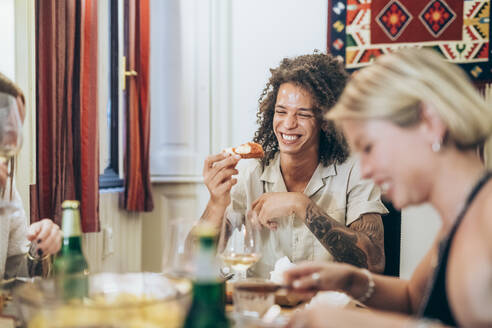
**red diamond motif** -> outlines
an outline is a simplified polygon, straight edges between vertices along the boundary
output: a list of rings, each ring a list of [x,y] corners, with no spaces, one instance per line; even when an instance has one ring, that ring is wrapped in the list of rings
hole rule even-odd
[[[383,8],[377,16],[376,21],[380,26],[387,36],[393,41],[397,39],[408,25],[413,18],[408,10],[397,0],[392,0],[394,1],[389,1],[387,5]]]
[[[419,18],[427,29],[434,37],[438,37],[451,23],[456,17],[456,14],[444,0],[434,0],[429,3],[424,9],[419,16]]]

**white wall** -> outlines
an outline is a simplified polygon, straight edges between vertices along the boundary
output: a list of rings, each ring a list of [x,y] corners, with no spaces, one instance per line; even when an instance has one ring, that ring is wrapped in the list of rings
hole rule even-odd
[[[429,249],[436,236],[441,224],[437,211],[430,205],[426,204],[421,206],[405,208],[402,212],[402,234],[401,247],[400,270],[400,277],[408,279],[409,278],[423,256]]]
[[[151,138],[151,153],[158,154],[164,147],[161,142],[172,139],[167,135],[181,125],[179,116],[186,112],[210,113],[208,119],[195,115],[193,121],[209,128],[209,134],[200,134],[200,143],[207,146],[207,153],[215,153],[227,146],[235,145],[251,140],[256,129],[256,115],[258,99],[270,74],[269,68],[277,66],[282,58],[311,53],[316,49],[326,52],[327,12],[327,0],[247,0],[183,0],[168,0],[164,2],[152,0],[151,62],[154,66],[151,77],[153,130]],[[174,178],[164,177],[156,169],[153,180],[162,183],[153,185],[155,212],[144,215],[142,256],[143,270],[160,270],[162,249],[168,247],[169,219],[176,217],[197,220],[207,201],[209,195],[201,182],[199,168],[204,160],[195,155],[194,178],[183,176]],[[403,210],[401,272],[402,277],[408,277],[430,245],[439,226],[437,214],[428,207]],[[183,22],[197,16],[198,11],[202,18],[183,31]],[[197,77],[184,94],[179,88],[183,81],[192,81]],[[189,164],[176,157],[174,163],[176,167],[187,168]],[[199,78],[207,69],[210,73],[209,79]],[[186,146],[197,147],[196,140],[183,138],[193,143]],[[161,161],[153,161],[154,166]],[[170,53],[174,55],[162,58]],[[168,75],[160,78],[167,71]]]
[[[256,121],[257,101],[270,74],[269,68],[277,66],[282,58],[310,53],[315,49],[326,51],[327,29],[327,7],[328,1],[312,0],[299,1],[293,0],[251,0],[247,1],[237,0],[232,2],[231,20],[232,24],[231,48],[232,62],[231,82],[232,98],[231,114],[232,130],[230,144],[235,145],[251,139],[256,129]],[[402,214],[402,235],[400,272],[402,277],[408,278],[422,257],[429,248],[439,228],[439,219],[436,212],[429,206],[406,208]]]
[[[210,0],[154,0],[150,2],[151,8],[151,23],[150,86],[152,114],[150,148],[150,170],[154,181],[165,182],[180,180],[194,181],[201,176],[203,158],[209,153],[209,121],[210,89]]]
[[[205,91],[209,96],[197,93],[206,102],[212,104],[211,113],[214,121],[202,120],[200,124],[210,124],[211,132],[202,137],[208,139],[207,151],[216,151],[226,145],[234,145],[251,139],[256,128],[255,117],[258,98],[269,75],[268,68],[276,66],[283,57],[309,53],[315,49],[326,50],[326,23],[327,1],[313,0],[298,1],[294,0],[239,0],[229,1],[209,0],[210,10],[203,11],[204,0],[188,1],[185,9],[198,14],[198,5],[202,6],[200,13],[210,13],[211,20],[202,21],[195,27],[210,38],[210,85],[199,85],[197,90]],[[101,196],[101,224],[113,232],[111,248],[102,233],[85,235],[87,253],[92,255],[91,263],[95,271],[131,271],[140,270],[140,252],[144,253],[142,260],[144,269],[159,270],[162,250],[165,245],[168,218],[181,216],[196,220],[206,201],[206,191],[201,184],[192,184],[178,181],[178,184],[163,184],[154,186],[154,198],[157,209],[151,214],[146,214],[142,223],[140,215],[132,215],[118,209],[116,194]],[[24,172],[17,180],[18,187],[28,209],[28,184],[35,181],[34,162],[35,157],[34,96],[34,6],[27,0],[0,0],[0,30],[12,32],[0,34],[0,71],[17,81],[25,92],[30,112],[25,124],[25,142],[20,159],[18,172]],[[431,243],[439,224],[436,213],[428,207],[407,209],[403,212],[401,277],[408,277]],[[186,34],[188,47],[194,33]],[[160,0],[153,0],[151,5],[159,7]],[[163,110],[160,106],[153,104],[153,111]],[[180,98],[166,101],[179,103]],[[220,121],[218,117],[226,116],[226,120]],[[99,106],[104,111],[104,100]],[[192,55],[190,61],[198,59]],[[154,93],[161,89],[155,88]],[[16,5],[14,16],[14,1]]]
[[[35,120],[36,116],[35,105],[35,20],[34,3],[29,0],[13,0],[14,12],[8,14],[13,16],[6,19],[13,19],[14,27],[6,33],[13,39],[14,43],[12,50],[15,58],[15,65],[8,69],[15,69],[15,81],[24,92],[26,103],[26,115],[23,127],[23,146],[17,158],[16,179],[16,184],[25,208],[27,214],[29,211],[29,185],[35,182],[35,168],[36,154],[35,150],[36,136]]]
[[[232,40],[232,121],[234,134],[232,136],[231,145],[239,144],[252,139],[253,135],[256,130],[256,115],[258,100],[270,74],[269,69],[277,66],[283,57],[290,57],[313,52],[314,49],[326,51],[327,11],[327,1],[313,0],[266,0],[234,0],[232,4],[231,18]]]
[[[35,122],[36,113],[35,106],[35,3],[31,0],[0,0],[0,63],[2,72],[10,70],[16,74],[8,73],[10,77],[15,76],[15,82],[21,87],[26,97],[26,103],[27,113],[24,125],[24,143],[17,162],[16,179],[17,187],[21,195],[26,212],[29,213],[29,184],[35,182],[36,135]],[[106,193],[100,195],[100,210],[101,232],[84,234],[84,251],[88,258],[90,268],[92,272],[107,271],[141,271],[141,247],[142,243],[141,222],[141,214],[128,212],[120,209],[118,203],[118,193]],[[103,76],[108,76],[108,63],[100,57],[99,74],[101,83],[109,83]],[[106,14],[104,2],[100,2],[99,24],[107,24],[108,15]],[[99,106],[101,110],[105,110],[107,99],[107,92],[100,92]],[[16,24],[9,29],[3,27],[6,20]],[[7,54],[16,60],[7,65]],[[108,49],[100,47],[102,53]],[[14,41],[4,43],[6,39]],[[100,37],[101,43],[106,40]]]
[[[0,0],[0,31],[2,31],[0,34],[0,71],[11,79],[15,79],[15,46],[14,39],[15,41],[14,26],[15,22],[14,17],[14,0]]]
[[[211,105],[212,121],[201,119],[200,124],[210,124],[211,131],[199,136],[207,140],[207,152],[217,151],[227,145],[234,145],[251,139],[256,128],[255,119],[258,98],[269,75],[268,68],[276,66],[283,57],[309,53],[315,49],[326,50],[326,23],[327,1],[315,0],[247,0],[186,0],[181,7],[194,14],[211,15],[194,25],[210,44],[210,59],[208,54],[204,57],[190,56],[181,65],[192,67],[196,60],[202,60],[199,70],[210,70],[210,79],[202,78],[199,85],[195,85],[197,97],[186,103]],[[112,231],[113,237],[104,237],[102,233],[85,235],[86,250],[91,256],[91,265],[94,271],[138,271],[142,260],[144,269],[159,271],[162,251],[165,246],[168,219],[172,217],[185,217],[195,221],[206,203],[207,193],[197,177],[190,185],[190,181],[155,185],[153,189],[156,209],[153,213],[144,215],[143,223],[140,215],[134,215],[118,209],[117,194],[101,194],[101,224]],[[25,124],[25,142],[19,160],[19,171],[24,173],[18,177],[17,184],[28,210],[28,185],[35,181],[34,71],[34,7],[30,0],[0,0],[0,30],[12,33],[0,33],[0,71],[17,81],[25,93],[30,111]],[[428,207],[407,209],[403,214],[401,276],[408,277],[432,241],[439,225],[436,212]],[[151,0],[152,8],[170,8],[178,4],[178,0],[167,0],[164,5],[160,0]],[[183,41],[189,48],[193,43],[189,41],[197,37],[192,30],[181,35],[188,39]],[[152,103],[154,113],[163,110],[162,105]],[[171,105],[185,100],[179,98],[166,100]],[[154,21],[154,28],[165,26],[165,22]],[[154,87],[151,91],[158,94],[164,86]],[[105,99],[100,100],[100,110],[104,110]],[[101,61],[100,70],[107,70]],[[187,74],[198,74],[187,69]],[[197,159],[197,166],[201,166],[201,160]],[[168,62],[172,65],[174,59],[170,58]],[[203,10],[204,2],[209,9]],[[181,93],[179,97],[187,96]]]

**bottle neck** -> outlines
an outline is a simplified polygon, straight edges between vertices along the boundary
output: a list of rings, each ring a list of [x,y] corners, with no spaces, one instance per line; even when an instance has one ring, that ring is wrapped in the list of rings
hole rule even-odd
[[[79,238],[82,234],[80,222],[80,213],[78,209],[68,208],[63,209],[62,220],[62,230],[64,238],[78,236]]]
[[[72,236],[68,237],[64,237],[63,239],[61,251],[62,254],[69,254],[78,253],[82,254],[82,245],[81,236]]]
[[[216,255],[215,238],[212,236],[200,236],[199,241],[197,254],[196,261],[195,276],[197,282],[216,282],[218,275],[218,268],[216,259]]]
[[[64,208],[62,216],[62,230],[63,234],[62,253],[71,253],[78,252],[82,253],[82,246],[81,237],[82,235],[80,221],[80,213],[78,208]]]

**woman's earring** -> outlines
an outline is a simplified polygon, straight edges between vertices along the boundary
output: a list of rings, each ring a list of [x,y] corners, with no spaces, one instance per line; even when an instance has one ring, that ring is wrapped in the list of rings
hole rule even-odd
[[[441,149],[441,142],[437,141],[436,141],[432,143],[431,147],[432,151],[436,153],[440,151]]]

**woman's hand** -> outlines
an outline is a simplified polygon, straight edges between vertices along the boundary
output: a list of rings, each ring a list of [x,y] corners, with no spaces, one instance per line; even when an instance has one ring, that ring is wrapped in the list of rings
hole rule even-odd
[[[284,217],[294,214],[299,218],[304,219],[306,211],[307,205],[311,200],[301,192],[270,192],[262,195],[257,200],[253,202],[251,210],[248,214],[248,217],[255,223],[274,230],[277,229],[279,222],[276,221],[277,218]]]
[[[352,275],[357,269],[351,265],[342,263],[324,262],[304,262],[284,272],[284,282],[295,290],[302,292],[324,290],[332,290],[346,292],[346,293],[351,289]]]
[[[345,322],[340,322],[340,317],[344,317],[330,307],[325,305],[317,305],[307,309],[300,311],[294,313],[285,328],[309,328],[348,327]],[[333,315],[332,312],[336,312]],[[363,325],[358,327],[363,327]]]
[[[232,155],[224,153],[220,153],[218,154],[207,157],[204,163],[203,174],[205,184],[210,194],[210,202],[216,206],[223,206],[224,208],[228,206],[231,200],[230,193],[232,186],[236,184],[237,179],[231,177],[239,173],[235,168],[241,157],[238,155]]]
[[[30,241],[36,241],[39,256],[43,256],[56,253],[60,250],[61,246],[61,242],[62,234],[59,226],[49,219],[41,219],[43,220],[34,223],[30,226],[28,231],[27,238]]]
[[[416,326],[420,326],[417,321],[413,325],[410,318],[406,316],[397,314],[374,311],[369,311],[365,309],[350,309],[330,306],[325,304],[318,304],[306,310],[295,312],[286,327],[289,328],[327,328],[350,327],[357,328],[361,327],[388,328]],[[441,325],[432,326],[433,328],[442,327]]]

